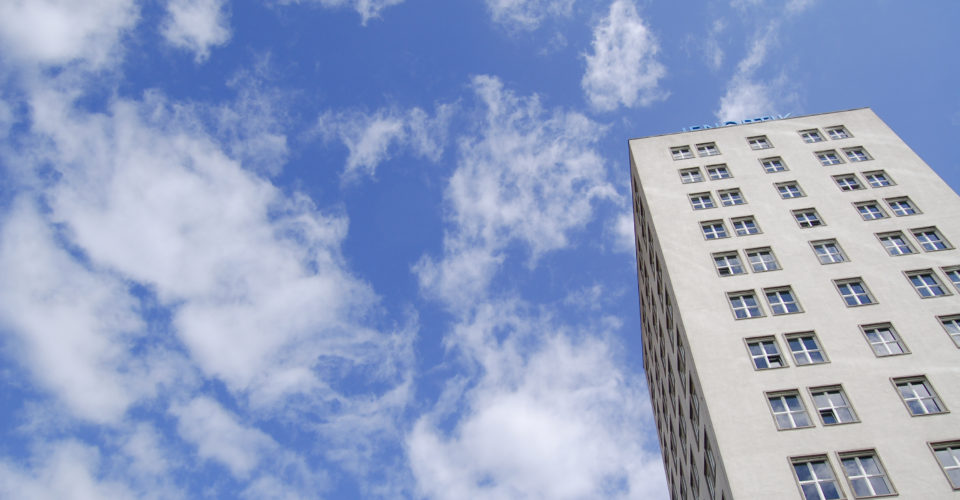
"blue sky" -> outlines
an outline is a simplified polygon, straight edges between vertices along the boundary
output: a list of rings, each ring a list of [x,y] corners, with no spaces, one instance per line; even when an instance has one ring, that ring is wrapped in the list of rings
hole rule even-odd
[[[563,0],[316,0],[263,2],[6,0],[0,3],[0,401],[0,496],[12,498],[665,498],[666,487],[642,369],[626,140],[722,119],[871,107],[956,189],[960,178],[954,143],[960,129],[956,20],[960,3],[846,2],[736,0],[703,3]]]

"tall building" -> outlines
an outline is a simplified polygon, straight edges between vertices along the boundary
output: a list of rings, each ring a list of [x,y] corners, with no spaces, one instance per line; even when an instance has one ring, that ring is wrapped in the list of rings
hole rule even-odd
[[[960,198],[871,109],[854,110],[780,119],[770,117],[629,141],[634,205],[644,361],[668,482],[675,499],[809,499],[864,498],[897,494],[910,499],[960,498],[960,413],[960,380]]]

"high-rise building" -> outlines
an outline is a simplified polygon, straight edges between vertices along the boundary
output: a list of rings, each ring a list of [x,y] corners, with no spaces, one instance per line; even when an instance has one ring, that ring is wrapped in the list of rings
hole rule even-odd
[[[780,119],[766,117],[629,141],[634,205],[644,362],[671,496],[677,499],[808,499],[861,498],[895,495],[912,499],[960,498],[960,413],[960,381],[960,198],[871,109],[854,110]]]

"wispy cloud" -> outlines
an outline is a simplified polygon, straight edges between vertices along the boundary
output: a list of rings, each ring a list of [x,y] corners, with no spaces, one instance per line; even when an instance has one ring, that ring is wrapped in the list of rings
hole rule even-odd
[[[553,16],[570,16],[575,0],[486,0],[486,4],[494,22],[500,23],[512,29],[533,30],[539,27],[545,18]]]
[[[228,15],[222,0],[169,0],[166,5],[167,16],[162,25],[161,32],[167,42],[176,47],[193,52],[197,62],[203,62],[209,57],[210,49],[214,47],[224,45],[230,39],[230,31]]]
[[[659,80],[666,75],[666,68],[656,58],[660,45],[640,17],[632,0],[615,0],[611,5],[607,16],[600,21],[593,31],[592,54],[586,55],[587,67],[581,85],[591,105],[600,111],[611,111],[622,105],[626,107],[646,106],[656,101],[665,99],[669,93],[659,88]]]
[[[370,19],[380,18],[381,11],[389,7],[403,3],[406,0],[278,0],[282,3],[314,3],[326,8],[350,8],[356,11],[361,17],[361,24],[366,25]]]

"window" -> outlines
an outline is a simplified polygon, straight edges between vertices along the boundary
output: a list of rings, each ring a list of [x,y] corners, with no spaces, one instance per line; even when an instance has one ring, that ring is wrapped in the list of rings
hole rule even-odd
[[[804,130],[799,132],[802,138],[805,143],[813,143],[825,141],[820,132],[816,129],[811,129],[809,130]]]
[[[872,449],[868,451],[853,452],[840,455],[841,462],[844,473],[853,491],[855,498],[866,498],[889,495],[896,493],[886,475],[885,471],[876,454]]]
[[[858,162],[867,161],[872,159],[866,151],[861,147],[854,148],[850,148],[843,150],[848,160],[852,162]]]
[[[709,221],[701,223],[701,227],[706,240],[714,239],[727,238],[728,236],[726,229],[723,222],[718,220],[719,221]]]
[[[871,172],[864,172],[863,174],[867,181],[871,187],[876,188],[885,187],[893,185],[892,181],[884,171],[875,171]]]
[[[836,126],[825,129],[830,139],[835,140],[847,138],[851,137],[848,131],[842,126]]]
[[[732,178],[732,175],[726,165],[722,164],[717,165],[708,165],[706,168],[709,176],[711,180],[719,180],[723,179]]]
[[[745,270],[736,252],[725,252],[727,253],[714,254],[713,257],[716,267],[720,276],[729,276],[741,274],[745,274]]]
[[[820,456],[792,460],[795,475],[800,489],[805,500],[832,500],[845,498],[836,479],[826,456]]]
[[[840,175],[832,177],[836,183],[841,191],[851,191],[864,189],[854,174],[846,174],[844,175]]]
[[[806,209],[794,210],[792,213],[801,228],[809,228],[817,226],[824,225],[815,209],[811,208]]]
[[[907,406],[912,416],[942,413],[946,411],[942,403],[925,377],[915,377],[904,379],[894,379],[894,383],[902,399]]]
[[[778,315],[797,313],[802,311],[796,299],[795,295],[790,287],[782,287],[784,288],[765,289],[764,293],[773,314]]]
[[[811,393],[815,406],[823,424],[830,425],[857,422],[858,420],[847,399],[844,392],[841,387],[835,386],[834,387],[812,388]]]
[[[749,217],[744,217],[732,219],[732,221],[735,231],[738,236],[743,236],[757,234],[761,231],[753,217],[747,216]]]
[[[914,236],[920,244],[924,251],[935,251],[949,249],[949,245],[936,228],[924,228],[911,230]]]
[[[860,279],[836,281],[835,283],[840,294],[848,306],[857,306],[874,304],[875,301],[864,284]]]
[[[826,166],[834,165],[843,163],[843,161],[840,157],[835,150],[827,150],[825,151],[819,151],[815,153],[815,154],[821,165]]]
[[[949,443],[940,443],[932,445],[935,457],[946,475],[953,489],[960,489],[960,442],[953,442]]]
[[[772,271],[780,269],[777,261],[772,251],[768,246],[763,248],[751,249],[745,251],[753,272],[759,272]]]
[[[761,317],[763,314],[755,295],[752,291],[745,291],[728,294],[728,298],[734,313],[736,319],[743,319]]]
[[[941,324],[955,344],[960,348],[960,316],[954,315],[955,316],[940,317]]]
[[[861,328],[874,352],[876,356],[880,357],[904,354],[908,352],[892,325],[888,323],[883,324],[869,325],[862,325]]]
[[[951,267],[941,268],[941,269],[945,274],[954,286],[956,288],[960,291],[960,267],[956,266]]]
[[[684,169],[679,171],[682,183],[686,184],[689,183],[694,183],[701,182],[704,180],[700,169],[695,167],[695,168]]]
[[[906,239],[902,232],[896,232],[879,234],[877,235],[889,255],[896,256],[916,253],[912,246]]]
[[[817,337],[814,332],[803,332],[786,336],[787,342],[797,366],[825,363],[827,360],[823,350],[819,344]]]
[[[757,136],[755,137],[750,137],[747,139],[751,149],[756,150],[768,149],[773,147],[769,141],[766,136]]]
[[[786,165],[780,157],[773,157],[771,158],[765,158],[760,160],[765,172],[770,173],[774,173],[778,172],[787,171],[788,169]]]
[[[695,210],[699,210],[712,208],[716,207],[709,192],[705,192],[701,193],[690,194],[689,198],[692,205]]]
[[[775,420],[778,429],[783,430],[800,428],[813,426],[798,392],[794,390],[780,393],[767,394],[767,398]]]
[[[694,156],[692,152],[688,146],[677,147],[671,148],[671,153],[674,160],[680,160],[693,158]]]
[[[787,199],[803,197],[804,194],[796,181],[790,181],[776,184],[777,189],[782,199]]]
[[[948,295],[949,293],[931,269],[925,269],[927,270],[911,271],[906,273],[909,280],[919,294],[924,298]]]
[[[889,198],[885,200],[888,205],[896,216],[906,216],[918,214],[918,211],[916,207],[909,198],[905,197],[899,198]]]
[[[813,249],[821,264],[829,264],[845,262],[847,260],[838,243],[834,240],[824,240],[811,242]]]
[[[873,220],[885,218],[887,217],[886,213],[882,210],[877,202],[873,201],[868,201],[864,202],[861,202],[854,204],[863,220]]]
[[[719,155],[720,153],[715,143],[706,143],[702,144],[697,144],[696,147],[698,155],[702,157],[705,156],[710,156]]]
[[[774,337],[765,337],[767,338],[748,339],[747,344],[748,350],[754,367],[759,370],[785,367],[786,363],[783,360]]]
[[[737,189],[730,189],[732,190],[720,191],[718,192],[719,198],[723,206],[731,206],[745,204],[745,202],[741,192]]]

